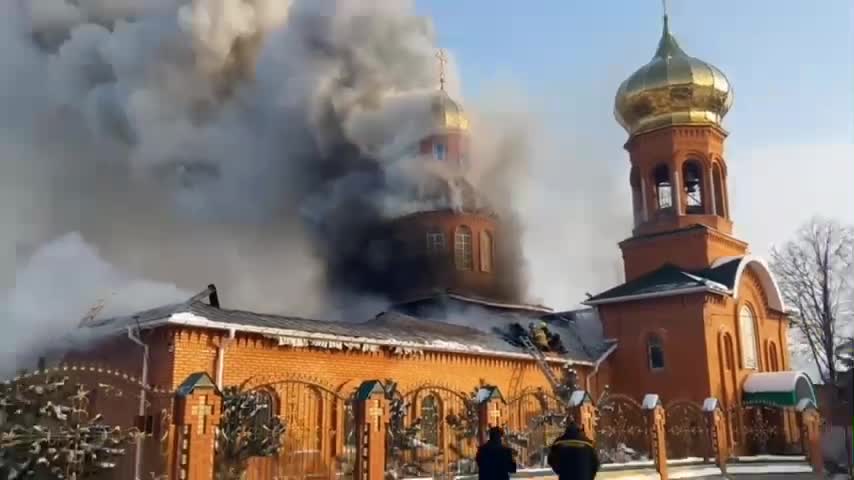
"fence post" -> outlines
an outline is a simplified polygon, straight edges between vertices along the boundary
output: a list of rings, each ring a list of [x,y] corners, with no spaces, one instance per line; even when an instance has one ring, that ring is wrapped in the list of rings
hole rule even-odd
[[[490,385],[484,385],[477,391],[475,399],[477,403],[478,413],[478,445],[482,444],[486,442],[489,428],[502,426],[502,417],[501,404],[505,403],[498,387]]]
[[[596,410],[591,397],[585,390],[576,390],[571,393],[568,406],[568,414],[575,424],[578,425],[584,435],[592,441],[596,438]]]
[[[212,378],[206,372],[198,372],[190,375],[179,387],[176,393],[176,431],[173,456],[174,460],[171,478],[179,480],[210,480],[214,474],[216,430],[220,421],[222,401],[221,396]]]
[[[797,406],[798,421],[802,445],[805,455],[812,466],[814,471],[819,474],[823,473],[824,469],[823,459],[820,442],[821,432],[821,418],[819,413],[812,402],[808,400],[803,400]]]
[[[723,474],[726,474],[726,467],[729,456],[728,447],[724,425],[723,413],[719,407],[718,400],[712,396],[704,400],[703,407],[703,411],[705,415],[708,435],[709,455],[715,459],[715,463],[719,468]]]
[[[642,403],[642,407],[646,414],[647,424],[647,433],[649,437],[650,453],[661,480],[668,480],[666,438],[665,427],[665,411],[657,394],[646,394]]]
[[[385,397],[385,391],[381,382],[376,380],[362,382],[356,393],[354,405],[356,441],[356,455],[354,471],[354,480],[383,480],[385,473],[385,465],[388,413],[388,403]]]

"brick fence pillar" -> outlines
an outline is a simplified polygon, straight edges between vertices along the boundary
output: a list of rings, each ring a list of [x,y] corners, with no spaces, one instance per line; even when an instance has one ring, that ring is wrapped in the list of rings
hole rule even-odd
[[[810,403],[798,406],[798,422],[800,430],[801,441],[805,456],[812,466],[814,471],[819,474],[823,473],[824,469],[823,458],[820,441],[821,435],[821,417],[814,405]]]
[[[596,431],[597,413],[591,397],[585,390],[576,390],[571,393],[568,405],[568,416],[581,430],[584,435],[592,441],[596,439]]]
[[[504,400],[498,388],[490,385],[482,386],[477,392],[475,400],[477,402],[478,414],[478,444],[484,444],[488,438],[488,432],[491,427],[500,427],[502,424],[502,408],[504,404]]]
[[[710,397],[703,402],[703,410],[705,417],[707,429],[708,455],[714,459],[715,463],[720,469],[722,474],[726,474],[726,468],[729,457],[729,444],[725,427],[723,413],[716,398]]]
[[[665,411],[657,394],[648,394],[643,399],[642,406],[646,414],[650,453],[661,480],[668,480],[666,440],[665,421]]]
[[[211,480],[214,474],[216,431],[220,422],[222,400],[213,380],[206,372],[192,373],[181,385],[176,392],[175,438],[173,471],[171,477],[177,480]]]
[[[357,390],[354,405],[356,441],[356,458],[354,472],[354,480],[383,480],[385,475],[385,467],[388,412],[388,402],[385,397],[385,389],[379,380],[364,381]]]

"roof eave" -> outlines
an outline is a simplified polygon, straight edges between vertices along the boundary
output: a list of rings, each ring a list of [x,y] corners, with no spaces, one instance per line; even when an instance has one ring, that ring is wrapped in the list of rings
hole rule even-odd
[[[671,290],[663,292],[656,292],[598,299],[594,298],[581,303],[585,305],[592,306],[615,303],[623,303],[625,302],[667,297],[678,295],[697,293],[714,293],[720,295],[729,295],[732,293],[728,290],[724,290],[707,286],[694,287]]]
[[[299,339],[336,341],[345,343],[349,342],[388,347],[400,347],[428,351],[520,359],[534,360],[529,354],[523,353],[505,352],[487,349],[467,350],[444,347],[416,342],[398,341],[392,342],[369,337],[348,337],[334,334],[316,333],[270,327],[263,327],[212,321],[194,314],[184,315],[179,314],[188,312],[177,312],[156,326],[170,325],[231,331],[232,330],[247,333],[285,337]],[[546,360],[553,363],[592,366],[593,362],[589,361],[551,356],[546,356]]]

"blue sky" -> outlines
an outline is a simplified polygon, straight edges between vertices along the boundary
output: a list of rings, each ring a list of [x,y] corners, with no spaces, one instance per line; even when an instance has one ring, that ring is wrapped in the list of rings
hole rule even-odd
[[[736,235],[750,242],[754,253],[766,255],[770,245],[790,237],[799,225],[817,213],[854,224],[854,6],[854,0],[715,0],[670,0],[669,5],[671,28],[686,53],[716,65],[726,74],[735,88],[735,103],[723,126],[731,132],[726,146],[733,217],[736,223]],[[525,97],[528,108],[562,146],[561,155],[580,157],[571,169],[550,170],[539,185],[554,202],[570,195],[555,177],[570,176],[596,162],[602,165],[598,173],[607,172],[609,186],[625,193],[626,204],[616,208],[628,216],[628,157],[621,147],[627,136],[612,117],[613,97],[620,82],[652,57],[661,32],[661,3],[657,0],[540,1],[527,3],[502,0],[416,0],[419,12],[432,18],[440,44],[451,52],[459,72],[464,100],[468,103],[496,85],[510,85]],[[579,300],[579,289],[556,284],[550,279],[537,286],[547,302],[560,306]],[[588,245],[604,239],[614,263],[620,262],[616,242],[622,235],[609,232],[599,239],[587,238]],[[534,270],[553,267],[535,264]],[[597,281],[586,286],[595,291]],[[614,220],[625,223],[624,216]]]

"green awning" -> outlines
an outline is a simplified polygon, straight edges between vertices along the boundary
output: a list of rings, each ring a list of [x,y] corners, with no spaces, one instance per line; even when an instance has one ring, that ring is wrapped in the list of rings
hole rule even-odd
[[[755,373],[748,376],[744,381],[742,403],[748,405],[768,405],[782,407],[796,407],[811,404],[817,408],[817,402],[811,381],[805,373],[798,371],[785,371],[781,372],[771,372]]]

